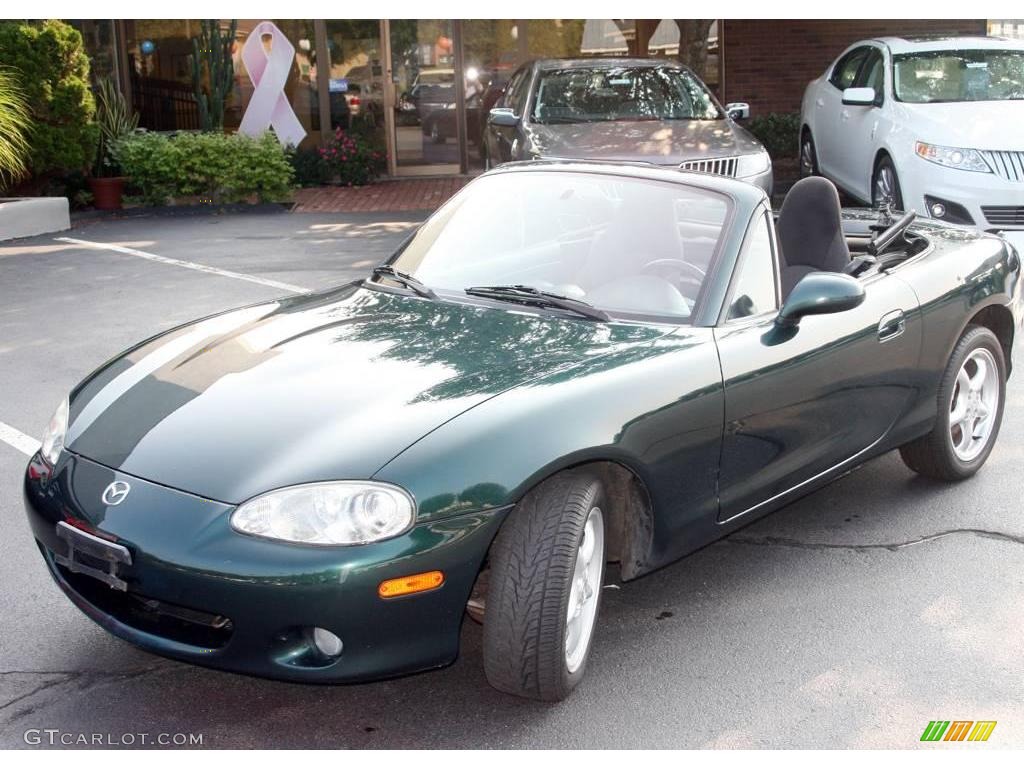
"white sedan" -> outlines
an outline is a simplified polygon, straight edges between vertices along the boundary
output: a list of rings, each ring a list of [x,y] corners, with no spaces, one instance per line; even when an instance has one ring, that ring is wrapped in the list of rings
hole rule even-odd
[[[876,204],[889,197],[895,210],[913,209],[922,215],[992,231],[1004,231],[1018,243],[1024,242],[1024,42],[997,38],[969,37],[938,39],[879,38],[851,45],[821,76],[808,85],[802,103],[800,152],[801,176],[823,174],[854,197]]]

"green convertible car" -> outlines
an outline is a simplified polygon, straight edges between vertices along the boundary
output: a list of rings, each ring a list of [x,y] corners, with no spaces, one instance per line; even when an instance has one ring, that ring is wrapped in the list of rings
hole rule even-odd
[[[146,340],[93,372],[58,408],[23,483],[29,519],[45,563],[67,597],[109,632],[159,654],[236,672],[307,682],[358,681],[440,667],[454,660],[468,604],[483,623],[483,662],[489,682],[505,692],[546,700],[563,699],[583,677],[594,632],[606,562],[617,562],[622,580],[634,579],[717,539],[893,448],[917,472],[944,480],[966,479],[986,461],[999,431],[1014,334],[1022,322],[1020,257],[1001,238],[884,211],[842,211],[832,183],[812,177],[795,185],[776,217],[761,189],[729,178],[636,165],[539,162],[502,167],[475,180],[440,209],[371,277],[327,291],[266,302],[212,316]]]

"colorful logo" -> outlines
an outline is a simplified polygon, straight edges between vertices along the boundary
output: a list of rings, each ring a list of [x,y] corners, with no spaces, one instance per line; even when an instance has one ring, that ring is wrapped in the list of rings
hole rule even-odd
[[[920,741],[988,741],[998,721],[930,721],[921,736]]]

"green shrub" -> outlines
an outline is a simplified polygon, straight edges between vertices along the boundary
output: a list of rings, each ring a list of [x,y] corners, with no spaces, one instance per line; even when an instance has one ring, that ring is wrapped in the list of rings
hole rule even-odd
[[[29,169],[34,175],[87,168],[94,160],[99,131],[93,120],[95,105],[89,86],[89,65],[80,32],[60,20],[47,20],[42,22],[0,21],[0,65],[16,70],[27,102],[30,107],[33,126],[28,136],[30,144]]]
[[[769,113],[769,114],[752,118],[746,126],[750,132],[762,142],[773,160],[797,158],[798,152],[800,117],[798,113]]]
[[[291,148],[288,153],[289,160],[293,168],[295,181],[298,186],[303,187],[321,186],[329,182],[332,176],[332,170],[321,156],[319,149],[307,149]]]
[[[386,154],[375,146],[366,136],[348,133],[339,127],[330,142],[319,150],[320,155],[333,177],[343,186],[359,186],[367,184],[374,180],[386,167]]]
[[[131,135],[117,143],[116,157],[124,173],[129,179],[130,190],[148,204],[158,205],[166,202],[168,198],[197,196],[215,203],[227,203],[243,201],[255,196],[262,202],[286,199],[292,189],[293,170],[286,153],[273,134],[268,132],[258,139],[239,134],[203,133],[181,133],[171,136],[149,133]]]
[[[19,179],[24,175],[27,169],[27,158],[30,150],[27,135],[31,127],[29,110],[15,73],[8,69],[0,68],[0,191]]]

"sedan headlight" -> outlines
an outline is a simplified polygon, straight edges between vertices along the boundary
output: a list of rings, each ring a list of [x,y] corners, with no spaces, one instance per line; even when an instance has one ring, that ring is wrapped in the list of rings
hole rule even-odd
[[[744,178],[760,174],[768,170],[771,164],[770,157],[767,151],[762,151],[756,153],[738,156],[738,161],[736,175],[740,178]]]
[[[231,524],[236,531],[256,536],[295,543],[319,545],[352,545],[369,543],[397,536],[412,526],[415,514],[415,504],[407,492],[395,486],[375,482],[338,481],[295,486],[269,492],[243,503],[232,513]]]
[[[967,171],[991,173],[991,169],[979,152],[974,149],[940,146],[918,141],[915,145],[916,154],[920,157],[931,162],[948,167]]]
[[[56,409],[46,429],[42,439],[40,451],[43,458],[51,467],[55,465],[63,449],[68,425],[69,407],[69,399],[65,398]]]

